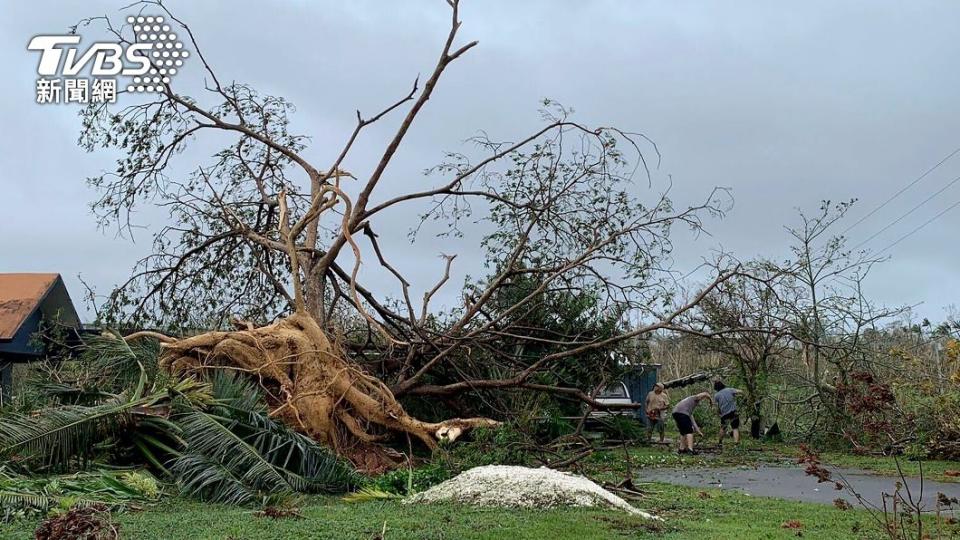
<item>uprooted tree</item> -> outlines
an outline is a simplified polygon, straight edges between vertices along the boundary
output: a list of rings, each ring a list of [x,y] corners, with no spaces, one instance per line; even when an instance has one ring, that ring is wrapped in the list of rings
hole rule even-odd
[[[562,385],[549,375],[560,367],[654,330],[669,328],[719,284],[739,272],[735,266],[719,266],[714,280],[698,292],[677,296],[668,265],[671,226],[684,225],[699,231],[705,217],[719,215],[725,192],[712,190],[702,204],[677,210],[665,191],[643,201],[631,179],[638,170],[650,174],[643,154],[657,150],[644,136],[606,127],[589,128],[570,120],[568,111],[546,99],[543,126],[510,142],[474,137],[475,156],[448,153],[444,162],[429,171],[433,186],[383,197],[392,161],[447,69],[477,43],[458,44],[458,1],[450,0],[451,25],[433,71],[401,98],[373,115],[356,114],[356,124],[331,163],[316,164],[308,155],[306,138],[289,130],[290,103],[240,83],[222,84],[188,27],[158,2],[135,5],[143,13],[159,11],[186,36],[207,83],[200,97],[178,92],[179,77],[159,93],[119,110],[98,104],[84,110],[81,143],[88,150],[107,148],[121,151],[115,171],[89,180],[102,196],[92,205],[102,225],[130,228],[130,213],[143,204],[159,205],[169,211],[170,221],[154,236],[153,253],[137,263],[132,276],[109,296],[99,313],[104,323],[158,329],[131,333],[126,339],[156,338],[162,342],[162,364],[175,373],[198,376],[210,368],[247,372],[267,394],[274,415],[366,468],[388,466],[393,458],[380,443],[403,433],[430,447],[470,429],[496,423],[484,417],[424,422],[408,414],[397,399],[414,396],[448,403],[467,393],[507,389],[546,392],[595,405],[588,389]],[[475,211],[494,229],[476,248],[485,251],[488,275],[465,283],[461,305],[439,315],[429,305],[449,278],[456,255],[444,256],[437,284],[417,299],[403,269],[389,261],[393,246],[380,244],[377,225],[384,215],[420,215],[409,224],[411,230],[437,219],[454,232]],[[621,320],[617,333],[584,335],[528,326],[530,313],[543,307],[544,299],[557,292],[594,297],[597,311]],[[387,122],[394,113],[402,117],[376,162],[364,163],[353,158],[354,145],[372,123]],[[381,298],[358,278],[361,264],[376,264],[396,285],[396,299]],[[184,149],[200,140],[229,141],[204,164],[182,164],[197,148]],[[482,353],[488,376],[460,369]],[[119,41],[135,40],[130,28],[107,26]],[[646,323],[627,325],[628,316]],[[522,352],[540,350],[536,359]]]

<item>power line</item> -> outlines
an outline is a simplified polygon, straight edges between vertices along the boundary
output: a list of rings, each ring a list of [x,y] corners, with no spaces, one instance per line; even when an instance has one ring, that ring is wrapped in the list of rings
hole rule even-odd
[[[896,224],[939,195],[958,182],[960,182],[960,176],[958,176],[939,190],[928,197],[903,214],[876,232],[865,240],[854,246],[853,250],[855,250],[869,242]]]
[[[937,169],[954,156],[960,152],[960,147],[958,147],[933,166],[927,170],[917,178],[901,189],[892,196],[854,223],[845,229],[841,234],[844,235],[852,229],[876,213],[909,189],[918,183],[931,173]]]
[[[960,201],[958,201],[934,216],[919,226],[900,238],[877,253],[877,255],[880,255],[892,248],[907,238],[911,236],[931,223],[951,210],[959,206],[960,206]]]

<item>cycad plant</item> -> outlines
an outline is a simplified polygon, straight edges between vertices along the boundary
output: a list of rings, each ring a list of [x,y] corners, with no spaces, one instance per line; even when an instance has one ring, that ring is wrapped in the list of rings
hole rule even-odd
[[[216,372],[212,379],[214,402],[206,408],[190,406],[184,408],[174,416],[174,422],[182,428],[185,450],[174,461],[170,470],[187,493],[205,500],[243,504],[279,494],[300,493],[343,492],[355,483],[356,478],[352,470],[311,439],[293,431],[269,417],[264,401],[255,386],[241,376],[231,372]]]
[[[118,393],[100,392],[96,401],[86,405],[68,404],[54,405],[28,413],[9,413],[0,418],[0,455],[16,456],[18,462],[30,465],[31,470],[58,472],[74,468],[86,468],[94,458],[115,447],[118,441],[134,435],[139,427],[157,426],[169,409],[166,403],[172,393],[190,400],[201,400],[209,391],[206,385],[192,380],[183,380],[163,389],[150,386],[147,372],[141,368],[139,377],[132,387]],[[170,423],[165,432],[168,437],[176,439],[176,429]]]
[[[0,416],[0,457],[9,459],[23,471],[50,472],[89,468],[93,464],[147,466],[181,486],[185,493],[208,500],[245,504],[294,493],[343,492],[356,482],[353,470],[311,439],[293,431],[270,418],[261,394],[242,374],[216,372],[207,380],[186,379],[173,380],[157,366],[157,345],[130,346],[117,336],[108,335],[89,340],[81,357],[79,375],[72,381],[40,382],[51,388],[51,405],[29,413],[10,413]],[[85,396],[82,405],[73,399],[77,395]]]

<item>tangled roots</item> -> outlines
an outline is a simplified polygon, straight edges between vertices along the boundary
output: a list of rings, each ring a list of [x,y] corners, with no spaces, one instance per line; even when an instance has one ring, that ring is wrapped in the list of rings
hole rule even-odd
[[[362,471],[380,471],[396,466],[401,456],[379,444],[392,433],[403,433],[419,440],[429,448],[435,448],[440,440],[454,440],[463,432],[474,428],[496,426],[497,422],[486,418],[454,419],[436,423],[423,422],[408,415],[389,389],[382,381],[364,372],[341,353],[311,316],[295,314],[267,326],[227,332],[212,332],[163,343],[162,366],[174,373],[199,375],[205,368],[231,369],[249,374],[265,392],[273,416],[331,448],[340,455],[349,459]]]

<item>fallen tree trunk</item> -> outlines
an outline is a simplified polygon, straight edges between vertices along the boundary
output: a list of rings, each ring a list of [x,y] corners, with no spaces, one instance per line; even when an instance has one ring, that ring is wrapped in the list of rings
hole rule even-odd
[[[710,373],[702,372],[689,375],[668,381],[664,382],[663,384],[666,389],[676,388],[680,388],[701,382],[708,380],[715,375]]]
[[[226,369],[244,372],[257,381],[267,396],[271,415],[320,442],[351,461],[358,469],[371,472],[393,468],[401,462],[402,456],[381,444],[393,435],[402,434],[415,438],[432,450],[441,441],[453,441],[464,432],[474,428],[497,426],[498,422],[485,418],[452,419],[440,422],[425,422],[408,415],[388,387],[352,362],[308,314],[298,313],[264,327],[206,333],[179,339],[148,333],[162,342],[161,366],[174,374],[202,377],[204,370]],[[139,333],[128,336],[128,341],[148,334]]]
[[[712,378],[724,379],[722,378],[730,373],[728,369],[721,368],[713,371],[700,372],[663,382],[664,387],[667,389],[684,387],[709,380]]]

